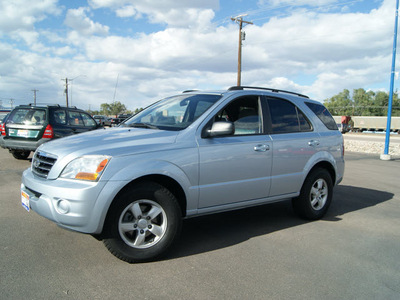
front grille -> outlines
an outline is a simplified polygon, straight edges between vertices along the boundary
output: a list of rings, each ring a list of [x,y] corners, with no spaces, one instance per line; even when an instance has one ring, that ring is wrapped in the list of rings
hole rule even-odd
[[[55,156],[41,151],[36,151],[32,160],[32,172],[36,175],[45,178],[47,178],[48,174],[55,163],[57,159]]]

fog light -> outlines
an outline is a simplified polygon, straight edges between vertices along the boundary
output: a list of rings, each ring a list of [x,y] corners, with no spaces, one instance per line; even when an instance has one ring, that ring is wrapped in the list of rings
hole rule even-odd
[[[70,209],[70,205],[68,201],[62,199],[57,202],[57,211],[62,214],[64,214],[68,213]]]

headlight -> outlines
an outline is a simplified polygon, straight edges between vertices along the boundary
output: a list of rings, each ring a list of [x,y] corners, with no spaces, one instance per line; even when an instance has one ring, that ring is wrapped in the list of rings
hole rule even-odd
[[[60,176],[62,178],[77,179],[81,180],[96,181],[98,180],[112,157],[106,156],[94,155],[92,156],[85,156],[77,158],[70,162],[64,169]]]

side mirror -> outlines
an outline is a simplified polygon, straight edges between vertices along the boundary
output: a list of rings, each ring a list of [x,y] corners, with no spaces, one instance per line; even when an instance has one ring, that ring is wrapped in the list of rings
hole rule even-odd
[[[234,124],[231,122],[215,122],[210,129],[206,131],[206,137],[212,137],[219,136],[230,135],[234,134],[235,129],[234,128]]]

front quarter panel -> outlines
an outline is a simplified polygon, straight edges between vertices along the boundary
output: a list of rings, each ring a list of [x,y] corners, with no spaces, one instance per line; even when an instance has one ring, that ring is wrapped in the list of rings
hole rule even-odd
[[[187,201],[187,212],[194,212],[197,210],[198,198],[198,158],[197,149],[189,148],[176,151],[168,151],[171,153],[163,153],[163,157],[160,157],[159,153],[154,153],[154,158],[150,159],[149,154],[143,155],[136,155],[113,158],[110,164],[107,168],[106,173],[112,174],[112,177],[108,179],[103,189],[108,197],[99,197],[94,205],[96,211],[92,217],[93,220],[100,220],[95,231],[97,233],[101,232],[108,210],[120,191],[130,183],[145,177],[153,175],[161,175],[166,176],[176,181],[182,188],[185,194]]]

